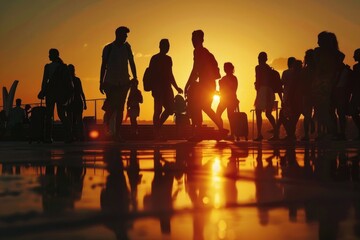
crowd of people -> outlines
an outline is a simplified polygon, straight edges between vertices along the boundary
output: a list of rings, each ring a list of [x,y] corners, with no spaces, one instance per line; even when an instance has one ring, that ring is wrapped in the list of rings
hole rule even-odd
[[[255,83],[256,97],[254,105],[256,116],[257,135],[254,141],[262,141],[262,112],[264,112],[272,127],[273,136],[269,140],[296,140],[296,131],[299,118],[303,115],[304,136],[300,140],[310,141],[310,132],[317,131],[317,140],[330,139],[346,140],[346,116],[351,116],[359,132],[357,139],[360,139],[360,49],[355,50],[354,59],[357,63],[352,68],[344,63],[345,56],[339,49],[335,33],[325,31],[318,34],[318,47],[306,51],[304,61],[292,57],[288,57],[288,68],[281,75],[267,64],[268,57],[266,52],[260,52],[258,56],[258,64],[255,68]],[[167,54],[170,48],[169,39],[161,39],[159,45],[159,53],[152,56],[143,81],[149,81],[146,91],[150,91],[154,100],[153,122],[154,130],[154,139],[167,139],[161,128],[170,115],[184,111],[177,109],[175,99],[186,103],[186,115],[191,121],[193,128],[193,136],[188,140],[201,141],[202,112],[206,113],[218,128],[220,138],[235,139],[233,126],[240,123],[230,124],[230,131],[224,128],[222,114],[226,109],[229,122],[234,123],[234,112],[239,111],[239,101],[237,97],[238,80],[234,73],[234,66],[230,61],[224,64],[225,76],[221,77],[217,59],[204,45],[204,33],[201,29],[192,32],[193,56],[193,66],[184,90],[177,85],[172,69],[172,58]],[[140,113],[140,105],[143,101],[142,93],[138,88],[139,83],[133,53],[130,45],[126,40],[130,31],[127,27],[121,26],[115,30],[115,40],[103,48],[100,76],[100,93],[107,95],[103,105],[105,132],[111,134],[115,141],[124,141],[121,131],[125,106],[127,110],[126,118],[130,117],[135,137],[139,134],[137,120]],[[55,104],[59,118],[64,126],[65,142],[84,139],[82,116],[83,110],[87,108],[85,96],[80,80],[75,74],[75,66],[63,62],[57,49],[49,49],[50,63],[45,65],[43,78],[38,98],[45,99],[46,105],[44,136],[44,142],[52,143],[52,126]],[[272,114],[276,92],[281,102],[281,110],[277,121]],[[214,95],[219,89],[220,101],[215,112],[211,107]],[[286,132],[286,137],[280,139],[280,128],[282,124]],[[179,93],[174,96],[173,88]],[[128,74],[130,65],[132,77]],[[190,122],[177,120],[177,122],[188,123]],[[24,113],[30,113],[28,108]]]
[[[310,141],[310,132],[316,130],[316,140],[346,140],[346,116],[351,116],[354,123],[358,131],[357,141],[360,139],[360,49],[355,50],[354,55],[354,59],[357,63],[352,68],[344,63],[345,55],[339,50],[337,38],[334,33],[324,31],[318,34],[318,47],[310,49],[305,52],[304,62],[293,57],[288,57],[288,69],[283,72],[281,78],[281,91],[276,91],[272,76],[273,69],[266,63],[267,59],[267,55],[264,51],[259,54],[259,64],[256,68],[256,79],[255,86],[257,94],[255,102],[256,117],[258,134],[254,141],[261,141],[263,138],[261,129],[262,123],[261,113],[264,111],[273,128],[272,130],[274,134],[269,140],[279,140],[279,132],[282,124],[287,134],[283,140],[296,140],[296,131],[299,118],[302,114],[304,118],[303,124],[304,134],[300,140],[305,141]],[[277,123],[271,113],[274,104],[275,92],[278,92],[281,103],[281,109]]]

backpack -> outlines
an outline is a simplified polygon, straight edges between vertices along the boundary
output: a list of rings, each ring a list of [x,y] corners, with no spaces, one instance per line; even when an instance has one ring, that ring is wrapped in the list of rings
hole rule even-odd
[[[144,73],[143,79],[143,83],[144,91],[148,92],[151,91],[152,91],[152,80],[151,71],[149,67],[147,67]]]
[[[271,68],[270,73],[270,86],[272,89],[274,93],[281,93],[282,91],[282,87],[281,78],[279,72],[273,68]]]
[[[218,64],[213,54],[209,52],[208,53],[208,68],[210,73],[211,79],[215,80],[221,78],[220,70],[218,66]]]
[[[70,73],[66,64],[62,63],[60,63],[60,64],[55,71],[49,80],[48,84],[47,85],[46,94],[48,98],[49,96],[65,106],[67,106],[71,103],[72,103],[74,96],[74,86]]]

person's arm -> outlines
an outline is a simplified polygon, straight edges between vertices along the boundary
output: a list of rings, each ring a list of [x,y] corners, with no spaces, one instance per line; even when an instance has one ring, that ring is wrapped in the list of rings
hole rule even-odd
[[[129,52],[129,62],[131,71],[134,79],[137,79],[137,74],[136,67],[133,55],[130,44],[127,44]]]
[[[38,99],[44,99],[45,95],[46,88],[48,79],[49,79],[48,65],[46,64],[44,68],[43,77],[40,91],[38,95]]]
[[[79,78],[80,93],[82,101],[83,99],[83,104],[84,106],[83,107],[85,111],[87,108],[86,102],[86,98],[83,90],[81,81]]]
[[[172,86],[176,89],[178,93],[182,94],[183,92],[183,90],[179,87],[178,86],[175,80],[172,70],[172,61],[170,57],[170,59],[171,65],[169,66],[171,66],[169,74],[170,74],[170,82]]]
[[[194,59],[193,67],[187,82],[184,89],[185,91],[185,95],[187,95],[188,89],[190,86],[192,84],[197,80],[198,76],[197,68],[196,67],[195,61]]]
[[[100,87],[99,87],[101,94],[104,94],[104,79],[105,73],[107,66],[108,59],[109,57],[111,45],[108,45],[104,47],[102,56],[102,60],[100,74]]]

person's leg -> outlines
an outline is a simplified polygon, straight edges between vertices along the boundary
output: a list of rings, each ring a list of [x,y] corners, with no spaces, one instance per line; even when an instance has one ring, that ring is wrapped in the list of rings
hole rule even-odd
[[[359,113],[355,112],[352,115],[352,119],[354,123],[357,128],[358,132],[358,135],[356,139],[359,140],[360,140],[360,118]]]
[[[64,128],[65,133],[64,136],[65,137],[64,141],[68,142],[72,141],[72,129],[70,120],[66,115],[66,110],[64,106],[60,103],[56,103],[57,111],[58,116],[62,123]]]
[[[257,138],[253,140],[259,141],[263,139],[262,132],[262,110],[256,109],[255,111],[256,115],[256,119],[257,131]]]
[[[160,117],[162,110],[162,104],[159,98],[155,97],[154,98],[154,105],[153,122],[153,127],[154,125],[155,129],[158,129],[160,126]]]
[[[124,108],[128,92],[129,88],[128,86],[122,86],[117,90],[117,94],[118,104],[116,109],[115,130],[115,137],[117,138],[121,138],[120,133],[120,129],[122,124],[123,118]]]
[[[46,113],[45,117],[44,136],[44,141],[47,142],[52,142],[52,131],[53,117],[54,113],[55,101],[51,99],[47,98],[46,99]]]
[[[267,109],[265,113],[267,118],[272,126],[274,131],[275,131],[276,127],[276,123],[275,119],[272,114],[272,109]]]
[[[222,122],[221,124],[223,125],[222,117],[221,119],[222,114],[226,108],[226,106],[223,101],[220,101],[218,105],[216,110],[216,114],[221,121]],[[229,118],[229,114],[228,112],[228,116]]]
[[[213,102],[206,100],[205,99],[202,105],[202,109],[216,125],[217,126],[219,130],[223,130],[223,123],[221,117],[218,116],[211,107],[211,103]]]

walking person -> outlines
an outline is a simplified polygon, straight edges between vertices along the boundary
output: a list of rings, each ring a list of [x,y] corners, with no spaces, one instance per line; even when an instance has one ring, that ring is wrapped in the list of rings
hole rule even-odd
[[[109,130],[110,120],[115,113],[115,125],[114,140],[120,142],[124,141],[120,133],[120,128],[122,124],[124,110],[126,99],[130,86],[130,78],[128,70],[129,64],[132,71],[133,79],[137,80],[136,68],[133,55],[130,44],[126,41],[128,34],[131,31],[126,27],[122,26],[116,29],[115,34],[116,38],[113,42],[105,46],[103,50],[100,77],[100,91],[102,94],[106,93],[106,99],[103,108],[105,110],[104,121],[105,125]]]
[[[62,123],[64,127],[65,132],[64,137],[64,141],[68,143],[72,142],[72,132],[70,120],[66,114],[66,109],[72,101],[74,88],[67,65],[63,62],[59,55],[59,51],[53,48],[49,50],[49,58],[51,62],[45,65],[44,69],[43,78],[40,91],[38,95],[38,99],[45,99],[46,104],[45,125],[44,143],[53,143],[52,134],[52,126],[54,114],[54,108],[56,103],[57,112],[58,116]]]
[[[229,131],[223,128],[223,122],[221,118],[215,112],[211,107],[211,106],[216,89],[216,84],[215,80],[221,78],[219,71],[218,65],[216,60],[214,56],[203,46],[204,38],[204,32],[201,30],[195,30],[192,34],[192,41],[194,48],[194,53],[193,51],[194,58],[193,67],[190,75],[185,87],[185,96],[188,92],[195,84],[197,93],[196,92],[196,96],[193,92],[192,95],[199,109],[194,112],[204,111],[216,125],[218,128],[221,136],[226,137]],[[194,136],[196,140],[200,140],[198,136]],[[193,108],[190,103],[189,101],[189,108]]]
[[[141,92],[138,88],[138,81],[136,80],[132,80],[131,83],[130,91],[127,102],[127,116],[129,116],[134,135],[137,136],[139,135],[138,128],[137,117],[139,116],[140,112],[140,103],[143,103],[143,97]]]
[[[172,87],[174,87],[180,95],[183,91],[177,84],[174,77],[172,70],[172,58],[169,56],[167,54],[170,48],[170,44],[168,39],[162,39],[159,44],[160,52],[151,58],[149,68],[151,72],[151,77],[153,81],[152,86],[152,95],[154,99],[154,109],[153,120],[155,139],[163,138],[161,131],[161,127],[168,118],[168,117],[174,113],[174,95]]]
[[[83,110],[87,110],[86,100],[82,85],[80,78],[77,77],[75,73],[75,69],[74,65],[70,64],[69,63],[68,68],[73,82],[74,88],[74,99],[70,107],[69,112],[72,112],[68,115],[71,116],[71,120],[74,138],[75,140],[84,141]]]
[[[221,118],[222,113],[226,110],[225,109],[227,110],[227,114],[230,125],[231,134],[228,139],[234,139],[234,126],[232,126],[233,120],[232,121],[234,111],[239,107],[239,101],[237,98],[236,91],[237,93],[238,82],[237,78],[234,74],[234,67],[232,63],[228,62],[227,61],[224,65],[224,70],[226,74],[226,75],[219,80],[220,100],[216,112],[219,116],[221,120]]]
[[[272,115],[272,110],[274,105],[275,97],[274,91],[272,89],[270,84],[271,78],[271,67],[266,63],[268,59],[266,52],[260,52],[258,56],[258,64],[255,68],[256,77],[255,84],[256,93],[255,106],[256,119],[257,129],[257,138],[254,139],[254,141],[262,141],[263,137],[262,132],[262,112],[265,111],[266,116],[273,128],[274,133],[275,132],[276,126],[275,119]]]

